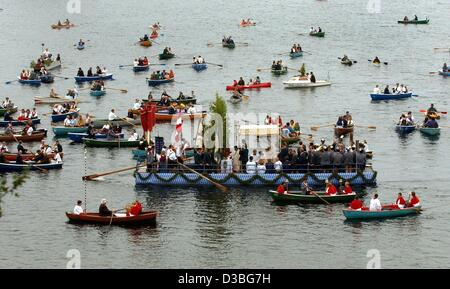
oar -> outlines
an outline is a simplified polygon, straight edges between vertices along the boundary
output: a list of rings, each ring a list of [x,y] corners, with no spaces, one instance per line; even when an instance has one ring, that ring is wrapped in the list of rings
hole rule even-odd
[[[388,65],[388,62],[380,62],[386,65]],[[368,60],[369,62],[373,62],[373,60]]]
[[[84,180],[88,181],[93,180],[99,177],[113,174],[130,170],[146,166],[146,164],[144,164],[142,165],[129,167],[112,171],[96,174],[87,175],[82,177],[82,180]]]
[[[298,71],[300,70],[296,69],[295,69],[287,67],[287,69],[295,71],[299,72]]]
[[[313,54],[307,51],[302,50],[301,52],[307,53],[307,54],[311,55]]]
[[[129,91],[126,89],[120,89],[108,87],[103,87],[106,89],[117,90],[123,92],[121,93],[126,93]]]
[[[429,72],[429,74],[434,75],[434,74],[438,74],[440,72]]]
[[[17,78],[16,80],[8,81],[5,82],[5,84],[10,84],[19,80]]]
[[[434,50],[446,50],[450,51],[450,48],[434,48]]]
[[[218,183],[213,181],[205,176],[181,163],[177,162],[180,165],[190,171],[207,180],[211,183],[213,184],[223,192],[227,192],[229,190],[226,187]]]
[[[245,42],[235,42],[235,44],[245,45],[245,46],[249,45],[249,43]]]
[[[111,226],[114,215],[114,213],[116,213],[120,211],[126,210],[126,208],[121,208],[123,209],[113,210],[111,212],[111,216],[110,223],[109,225]]]
[[[444,111],[439,111],[436,113],[443,114],[448,114],[448,112]],[[427,110],[424,109],[420,109],[419,112],[426,113],[427,113]]]
[[[131,64],[127,65],[119,65],[118,67],[120,68],[134,66],[134,64]]]
[[[330,205],[330,203],[321,197],[316,193],[313,191],[311,191],[311,193],[320,199],[325,203],[328,205]]]
[[[328,125],[313,126],[311,126],[311,130],[315,131],[319,129],[320,128],[332,126],[335,124],[326,124]]]
[[[52,76],[59,78],[65,79],[66,80],[70,78],[68,77],[66,77],[52,74]]]
[[[31,165],[31,167],[37,168],[39,170],[44,173],[48,173],[49,171],[46,169],[40,168],[40,167],[35,165]]]
[[[283,53],[279,53],[276,55],[286,55],[292,53],[290,52],[287,52]]]
[[[352,62],[356,64],[357,62],[358,61],[351,60]],[[340,60],[342,60],[342,58],[340,57],[337,58]]]
[[[361,127],[371,129],[376,129],[376,126],[368,125],[354,125],[357,127]]]
[[[136,127],[136,125],[130,122],[125,118],[122,118],[120,119],[128,123],[134,127]]]
[[[255,70],[259,71],[270,70],[273,68],[258,68]]]
[[[214,65],[221,67],[223,67],[223,65],[222,64],[218,64],[207,62],[206,61],[207,64]]]
[[[161,66],[164,66],[168,64],[162,63],[156,63],[154,64],[148,64],[151,66],[159,66],[157,65]]]
[[[179,64],[181,63],[175,63],[177,64],[173,64],[176,66],[187,65],[191,65],[194,63],[183,63]]]

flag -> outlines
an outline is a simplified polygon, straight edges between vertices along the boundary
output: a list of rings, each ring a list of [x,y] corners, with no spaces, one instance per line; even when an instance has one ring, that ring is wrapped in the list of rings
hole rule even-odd
[[[151,132],[156,122],[155,117],[156,109],[156,105],[154,104],[147,104],[140,110],[140,114],[141,122],[144,132],[148,132],[147,131]]]
[[[183,122],[181,114],[179,114],[176,122],[175,131],[175,142],[177,143],[181,141],[182,130],[182,126]]]

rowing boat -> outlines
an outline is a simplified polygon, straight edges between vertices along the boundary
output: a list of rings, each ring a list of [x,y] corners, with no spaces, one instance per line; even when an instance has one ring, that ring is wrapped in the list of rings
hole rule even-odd
[[[40,86],[41,84],[41,80],[39,79],[29,80],[31,79],[21,79],[18,75],[18,81],[19,83],[33,86]]]
[[[0,117],[3,117],[7,111],[8,112],[10,113],[8,114],[12,114],[16,112],[17,112],[18,108],[17,106],[13,106],[15,107],[5,108],[0,108]]]
[[[112,140],[93,139],[87,138],[83,138],[83,143],[88,147],[115,147],[119,148],[130,147],[138,147],[140,142],[139,140],[134,141],[122,140],[119,138]]]
[[[323,37],[325,36],[325,32],[310,32],[309,34],[310,36],[319,37]]]
[[[34,124],[38,124],[40,123],[40,119],[38,118],[34,118],[36,119],[30,119],[21,121],[16,120],[10,121],[0,121],[0,127],[7,127],[10,122],[13,126],[24,126],[31,120],[33,125]]]
[[[252,89],[267,88],[271,87],[271,82],[265,82],[263,83],[258,84],[242,85],[238,85],[236,86],[232,85],[226,86],[226,89],[227,91],[232,90],[239,90]]]
[[[92,76],[76,76],[74,77],[76,82],[80,83],[81,82],[90,82],[98,80],[110,80],[113,78],[113,74],[109,73],[109,74],[100,75]]]
[[[160,55],[159,53],[159,59],[161,60],[165,60],[170,59],[176,56],[175,55],[175,54],[172,53],[168,54],[161,53]]]
[[[334,131],[336,136],[346,135],[350,133],[353,133],[354,129],[354,126],[352,125],[348,127],[339,127],[335,126]]]
[[[140,42],[139,40],[139,44],[144,47],[150,47],[152,46],[152,42],[150,40],[146,40],[146,41],[141,40]]]
[[[6,161],[13,162],[15,162],[17,158],[17,153],[3,153],[3,157],[4,156]],[[22,160],[25,161],[30,161],[34,159],[35,155],[34,153],[24,153],[26,154],[21,154]],[[51,153],[47,155],[50,159],[55,158],[53,157],[57,154],[55,153]],[[62,151],[60,154],[60,155],[62,159],[64,154]]]
[[[44,75],[40,76],[40,81],[43,83],[53,83],[54,81],[54,77],[50,74],[46,74],[48,75]]]
[[[83,138],[87,138],[88,136],[88,134],[87,133],[83,133],[71,132],[67,134],[67,135],[70,140],[75,143],[83,143]],[[96,133],[95,135],[95,139],[105,139],[109,136],[106,134]],[[119,133],[121,134],[115,134],[115,137],[124,138],[124,133]]]
[[[187,98],[183,99],[172,99],[171,98],[170,103],[175,103],[176,105],[185,104],[196,104],[197,100],[196,98]],[[157,104],[161,101],[156,100],[152,100],[151,103],[156,104]],[[146,103],[149,102],[147,99],[142,99],[142,102]]]
[[[281,67],[283,68],[279,70],[275,69],[271,69],[271,73],[275,75],[282,75],[287,74],[288,70],[288,68],[286,67]]]
[[[90,95],[93,96],[98,97],[102,96],[106,94],[106,90],[104,89],[100,89],[102,90],[90,90]]]
[[[419,131],[425,135],[431,136],[435,136],[440,134],[440,128],[432,128],[426,127],[422,127],[418,130],[421,130]]]
[[[307,195],[302,192],[297,192],[293,191],[285,194],[280,194],[276,191],[269,191],[273,200],[277,202],[288,203],[303,203],[324,204],[326,200],[326,202],[331,203],[350,203],[355,197],[357,193],[345,194],[338,194],[333,196],[327,195],[323,192],[316,192],[315,191],[316,195],[313,194]]]
[[[412,215],[419,214],[421,210],[421,207],[415,207],[400,209],[393,209],[389,206],[383,206],[383,210],[379,211],[360,210],[344,209],[343,213],[347,220],[358,220],[379,219],[394,218],[399,217],[403,217],[408,215]]]
[[[400,24],[428,24],[430,20],[428,19],[424,19],[422,20],[410,20],[404,21],[406,20],[401,20],[397,21],[399,25]]]
[[[192,68],[198,72],[203,70],[207,69],[207,64],[205,63],[199,63],[195,64],[192,64]]]
[[[78,115],[79,109],[76,110],[78,111],[72,111],[67,113],[61,114],[52,114],[51,117],[52,122],[55,122],[53,123],[64,121],[68,116],[77,117]]]
[[[66,215],[70,223],[85,224],[115,225],[124,226],[154,225],[156,224],[156,218],[158,213],[155,211],[147,211],[135,216],[101,216],[97,213],[87,213],[75,214],[67,212],[66,211]]]
[[[150,35],[150,39],[156,39],[158,37],[158,33],[155,31]]]
[[[398,123],[395,127],[396,131],[401,134],[407,134],[413,132],[416,128],[416,126],[414,125],[398,125]]]
[[[300,136],[290,137],[284,137],[284,135],[281,139],[281,142],[287,144],[294,144],[299,142],[300,140]]]
[[[70,23],[68,24],[52,24],[51,27],[53,29],[60,29],[64,28],[68,29],[75,26],[74,24]]]
[[[56,104],[65,103],[73,101],[77,101],[75,102],[80,103],[83,102],[78,100],[79,99],[68,98],[58,97],[59,98],[51,97],[43,97],[36,96],[34,99],[35,104]]]
[[[53,133],[54,133],[56,137],[62,137],[66,136],[70,133],[82,133],[87,132],[87,127],[74,127],[58,126],[54,126],[53,128],[52,126]]]
[[[95,128],[101,128],[106,124],[110,124],[114,126],[122,126],[120,127],[129,126],[140,125],[141,121],[139,118],[135,119],[130,118],[126,117],[127,118],[111,120],[105,119],[95,119],[93,122],[94,129]]]
[[[283,82],[286,88],[306,88],[315,87],[330,86],[331,82],[324,80],[317,80],[316,82],[312,82],[308,79],[301,79],[301,77],[297,76]]]
[[[83,50],[85,48],[85,44],[79,44],[81,43],[77,44],[77,49],[79,50]]]
[[[22,135],[14,135],[10,134],[6,135],[4,134],[0,134],[0,142],[12,142],[16,141],[29,142],[40,141],[45,138],[47,133],[42,131],[36,131],[38,132],[33,132],[32,135],[26,135],[28,134]]]
[[[149,69],[149,65],[135,65],[137,66],[133,66],[133,71],[136,72],[148,71]]]
[[[443,70],[439,70],[438,74],[439,72],[439,75],[447,76],[450,76],[450,71],[446,71],[444,72]]]
[[[245,27],[256,26],[256,23],[254,22],[246,23],[242,23],[242,22],[238,25],[241,27]]]
[[[297,51],[299,52],[290,52],[290,54],[289,54],[291,58],[297,58],[303,56],[303,52],[301,51]]]
[[[147,79],[149,87],[150,86],[157,86],[163,84],[169,83],[174,81],[174,77],[170,79],[161,79],[157,80],[153,79]]]
[[[225,42],[222,42],[222,46],[227,48],[234,49],[235,47],[235,43],[233,42],[229,43]]]
[[[233,95],[232,95],[229,100],[231,103],[236,104],[242,101],[243,97],[242,96],[238,98]]]
[[[13,162],[11,163],[0,163],[0,172],[12,172],[28,170],[36,171],[38,170],[40,171],[44,169],[46,170],[57,169],[61,169],[63,165],[63,163],[38,164],[33,163],[35,162],[31,162],[24,164],[17,164]]]
[[[169,114],[168,110],[162,110],[155,113],[155,117],[156,121],[170,121],[178,119],[180,116],[179,112],[174,114]],[[184,120],[189,120],[205,118],[207,114],[206,115],[206,111],[201,113],[190,114],[186,113],[181,113],[181,117]]]
[[[348,59],[346,60],[341,60],[341,64],[345,65],[352,66],[353,62],[352,60]]]
[[[402,93],[398,94],[370,94],[372,101],[391,100],[405,99],[406,98],[412,97],[412,93]]]

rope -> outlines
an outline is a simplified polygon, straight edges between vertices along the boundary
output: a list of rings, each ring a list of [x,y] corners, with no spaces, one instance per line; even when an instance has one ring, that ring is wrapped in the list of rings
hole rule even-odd
[[[85,203],[84,201],[85,208],[85,212],[87,212],[87,181],[85,178],[84,183],[84,197]],[[87,175],[87,150],[85,146],[84,151],[84,159],[85,175]]]

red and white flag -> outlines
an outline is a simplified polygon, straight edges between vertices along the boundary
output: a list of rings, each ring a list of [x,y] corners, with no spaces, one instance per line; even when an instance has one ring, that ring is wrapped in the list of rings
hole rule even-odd
[[[176,122],[175,131],[175,142],[178,143],[181,141],[182,131],[182,125],[183,123],[182,116],[180,113]]]

